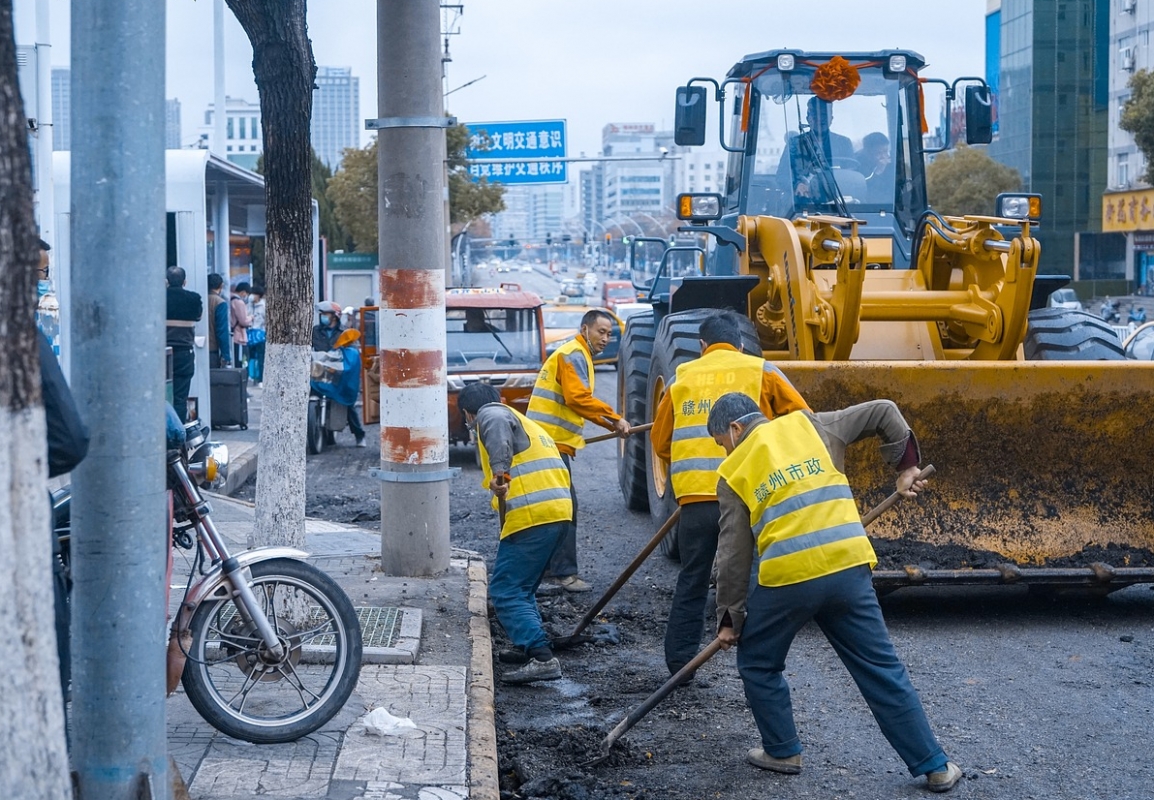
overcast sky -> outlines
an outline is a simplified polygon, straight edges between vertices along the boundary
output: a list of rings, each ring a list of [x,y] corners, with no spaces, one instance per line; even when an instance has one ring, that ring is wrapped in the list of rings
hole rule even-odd
[[[485,75],[484,79],[450,96],[448,107],[462,121],[567,119],[570,155],[599,150],[601,128],[608,122],[655,122],[661,129],[671,126],[675,86],[694,76],[721,78],[743,55],[780,47],[842,51],[904,48],[920,52],[931,65],[924,75],[947,78],[984,74],[984,0],[956,0],[949,4],[917,0],[491,0],[464,0],[464,12],[454,27],[460,34],[450,37],[449,89]],[[167,95],[182,101],[182,142],[193,142],[213,93],[212,54],[213,0],[167,0]],[[351,67],[360,80],[361,118],[376,118],[376,0],[310,0],[308,25],[317,66]],[[248,40],[226,6],[227,94],[257,102]],[[53,65],[69,64],[69,0],[51,0]],[[34,35],[17,28],[18,43],[33,43]],[[16,0],[18,8],[35,0]]]

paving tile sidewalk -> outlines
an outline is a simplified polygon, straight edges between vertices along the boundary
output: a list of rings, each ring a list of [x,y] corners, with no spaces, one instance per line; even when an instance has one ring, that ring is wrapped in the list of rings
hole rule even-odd
[[[321,730],[296,742],[280,745],[254,745],[227,737],[205,723],[180,690],[168,701],[169,749],[194,800],[233,800],[257,796],[282,799],[373,800],[498,800],[493,709],[492,679],[483,561],[458,551],[447,574],[430,578],[392,578],[379,573],[379,534],[364,529],[310,519],[306,526],[306,547],[311,561],[338,581],[357,607],[401,608],[402,634],[390,652],[367,653],[356,690],[344,709]],[[243,551],[253,526],[254,508],[249,504],[222,496],[210,496],[214,521],[231,546]],[[384,707],[394,716],[411,718],[417,728],[401,736],[371,736],[365,733],[359,718],[374,707]],[[232,459],[255,460],[256,433],[251,414],[249,431],[214,431],[213,438],[228,442]],[[424,620],[424,631],[411,629],[413,617]],[[172,583],[183,584],[178,560]],[[411,630],[402,629],[407,618]]]

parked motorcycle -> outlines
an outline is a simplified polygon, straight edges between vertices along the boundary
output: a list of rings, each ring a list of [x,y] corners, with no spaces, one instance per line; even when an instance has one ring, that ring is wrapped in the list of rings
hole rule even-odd
[[[209,427],[195,422],[185,427],[185,441],[167,452],[167,474],[173,509],[172,545],[193,552],[189,577],[170,633],[168,670],[170,695],[180,680],[191,703],[206,721],[226,735],[259,744],[292,742],[318,729],[339,712],[356,686],[362,658],[361,630],[353,605],[339,585],[325,573],[302,560],[308,554],[288,547],[263,547],[233,555],[215,526],[198,484],[213,488],[227,477],[228,448],[208,441]],[[70,486],[53,494],[54,522],[66,571],[70,565]]]
[[[1101,318],[1108,323],[1120,323],[1120,314],[1116,303],[1107,298],[1102,304],[1100,314]]]

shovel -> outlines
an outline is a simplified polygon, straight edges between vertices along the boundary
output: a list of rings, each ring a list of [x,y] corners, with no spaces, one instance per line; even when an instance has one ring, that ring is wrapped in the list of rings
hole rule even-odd
[[[591,437],[585,440],[585,444],[590,444],[617,438],[621,438],[620,434],[616,432],[613,432]],[[644,432],[652,429],[653,422],[630,427],[630,435]]]
[[[563,649],[582,643],[579,635],[628,580],[672,529],[680,518],[680,507],[673,513],[609,588],[585,614],[570,634],[553,640],[552,647]]]
[[[602,742],[599,754],[581,766],[595,766],[608,758],[613,744],[659,703],[683,680],[698,669],[720,650],[721,644],[720,639],[715,639],[656,691],[626,716],[609,734]],[[902,495],[895,491],[888,497],[862,517],[862,525],[867,525],[899,501]],[[917,475],[917,480],[922,480],[933,474],[935,470],[933,465],[929,465]]]

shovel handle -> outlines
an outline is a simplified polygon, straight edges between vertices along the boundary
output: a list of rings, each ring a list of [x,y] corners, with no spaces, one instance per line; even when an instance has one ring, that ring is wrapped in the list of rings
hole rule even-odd
[[[561,641],[570,640],[578,636],[590,623],[627,581],[668,534],[680,518],[681,509],[679,506],[632,561],[598,600],[585,614],[571,633]]]
[[[616,432],[613,432],[591,437],[585,440],[585,445],[616,438],[620,438],[620,434]],[[630,435],[647,431],[653,427],[653,422],[630,427]]]
[[[503,529],[506,517],[506,501],[504,496],[498,495],[497,498],[498,504],[499,520],[501,528]],[[507,486],[510,481],[510,477],[507,473],[496,477],[498,485]]]
[[[618,739],[672,692],[682,681],[695,672],[721,649],[721,639],[715,638],[687,664],[671,677],[656,691],[634,709],[612,730],[603,743],[603,752],[607,752]]]
[[[895,504],[901,499],[902,495],[895,491],[879,504],[862,516],[861,521],[864,527],[872,523],[875,519]],[[916,480],[924,480],[936,472],[935,468],[932,464],[927,466],[917,474]]]

